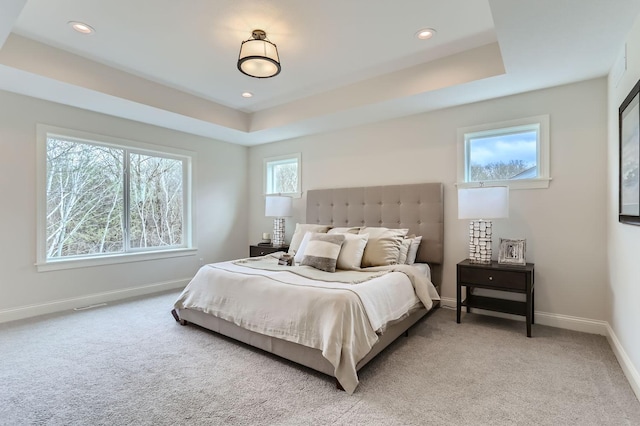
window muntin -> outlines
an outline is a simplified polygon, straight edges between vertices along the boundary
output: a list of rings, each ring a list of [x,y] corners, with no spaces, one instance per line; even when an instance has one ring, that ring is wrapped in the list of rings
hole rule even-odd
[[[300,192],[300,154],[293,155],[267,158],[264,161],[264,171],[265,195],[276,194],[299,196]]]
[[[533,188],[548,187],[549,175],[549,159],[548,115],[506,122],[489,124],[471,127],[458,130],[459,138],[458,186],[473,186],[481,183],[490,184],[498,183],[508,185],[512,188]]]
[[[191,248],[191,210],[190,206],[191,156],[185,151],[169,148],[164,153],[149,145],[130,141],[125,141],[94,135],[83,134],[82,138],[76,137],[80,132],[62,129],[63,133],[47,131],[49,126],[39,126],[39,137],[42,141],[39,150],[39,168],[44,171],[39,188],[39,218],[38,266],[63,261],[72,264],[79,260],[111,259],[108,263],[113,263],[113,256],[129,256],[133,253],[166,252]]]

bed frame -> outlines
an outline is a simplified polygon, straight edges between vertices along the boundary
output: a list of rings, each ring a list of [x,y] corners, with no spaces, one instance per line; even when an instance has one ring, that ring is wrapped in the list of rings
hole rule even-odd
[[[444,223],[443,183],[423,183],[416,184],[350,188],[309,190],[307,196],[306,223],[324,224],[339,227],[369,226],[395,228],[409,228],[409,234],[422,235],[422,241],[416,258],[417,262],[430,263],[432,280],[439,292],[442,275]],[[334,377],[334,368],[322,355],[320,350],[311,348],[247,330],[229,322],[199,311],[183,309],[172,312],[175,318],[183,325],[192,323]],[[427,310],[421,307],[406,318],[388,327],[385,332],[367,355],[357,365],[358,371],[380,352],[427,314]],[[434,303],[434,308],[438,307],[439,303]]]

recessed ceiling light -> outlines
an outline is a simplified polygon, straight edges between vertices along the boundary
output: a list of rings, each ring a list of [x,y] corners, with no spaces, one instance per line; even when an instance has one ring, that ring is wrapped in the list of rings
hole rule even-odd
[[[430,28],[425,28],[420,30],[414,35],[419,39],[424,40],[426,40],[431,38],[438,32],[434,29]]]
[[[91,34],[95,33],[95,30],[89,25],[81,22],[75,21],[69,21],[68,24],[69,25],[76,31],[82,34],[88,35]]]
[[[250,98],[254,95],[250,92],[243,92],[242,95],[242,97],[246,98]]]

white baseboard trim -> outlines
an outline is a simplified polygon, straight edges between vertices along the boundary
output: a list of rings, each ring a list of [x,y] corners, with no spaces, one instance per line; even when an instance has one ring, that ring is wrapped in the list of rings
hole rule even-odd
[[[141,296],[174,289],[184,288],[190,280],[190,278],[161,282],[148,285],[94,294],[49,302],[24,306],[2,310],[0,310],[0,323],[68,310],[81,307],[125,299],[132,297]]]
[[[545,312],[535,311],[534,319],[536,324],[577,331],[606,336],[608,335],[608,322],[602,321]],[[525,317],[521,316],[489,311],[478,309],[472,309],[474,313],[521,321],[525,321]],[[453,298],[441,298],[441,306],[455,309],[457,305],[457,301]]]
[[[607,322],[607,339],[628,381],[638,400],[640,401],[640,374],[626,353],[626,352],[618,339],[615,333]]]

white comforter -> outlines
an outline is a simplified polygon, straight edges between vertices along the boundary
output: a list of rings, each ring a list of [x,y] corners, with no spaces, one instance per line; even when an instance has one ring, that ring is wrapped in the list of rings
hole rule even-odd
[[[199,310],[223,319],[249,330],[321,350],[323,355],[335,368],[335,375],[347,393],[353,393],[358,383],[356,365],[371,349],[378,339],[378,332],[382,332],[387,323],[402,318],[420,301],[430,310],[433,300],[439,300],[437,293],[428,278],[421,271],[411,279],[403,272],[390,272],[359,284],[352,284],[328,281],[332,275],[327,273],[327,280],[317,281],[286,271],[273,271],[256,269],[228,262],[203,266],[182,293],[175,304],[175,308]],[[408,273],[418,269],[403,265],[400,269]]]

